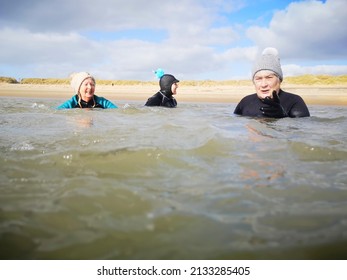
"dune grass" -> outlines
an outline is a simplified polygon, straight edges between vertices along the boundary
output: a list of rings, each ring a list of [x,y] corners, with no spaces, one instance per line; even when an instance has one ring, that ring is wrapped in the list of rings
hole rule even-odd
[[[10,77],[0,77],[0,83],[3,83],[14,84],[19,82],[15,79]]]
[[[336,76],[322,75],[303,75],[301,76],[291,77],[287,77],[285,78],[285,82],[289,84],[314,85],[332,85],[343,84],[347,84],[347,75]]]
[[[303,75],[301,76],[289,77],[285,77],[284,81],[286,84],[305,85],[347,85],[347,75],[336,76],[324,75]],[[15,79],[10,77],[0,77],[0,83],[21,84],[44,85],[70,85],[70,78],[63,79],[51,78],[23,78],[20,82]],[[186,81],[182,81],[179,83],[183,86],[242,86],[248,86],[253,84],[250,80],[227,80],[223,81],[205,80],[190,80]],[[98,85],[112,85],[110,86],[125,85],[129,86],[136,85],[156,85],[159,83],[156,81],[149,81],[127,80],[103,80],[101,79],[96,81]]]

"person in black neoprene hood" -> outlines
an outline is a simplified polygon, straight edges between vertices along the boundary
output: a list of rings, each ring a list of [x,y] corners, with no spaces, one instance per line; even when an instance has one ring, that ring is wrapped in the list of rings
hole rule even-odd
[[[277,49],[273,48],[266,48],[259,59],[255,63],[252,70],[252,80],[255,87],[256,93],[244,97],[235,108],[234,114],[245,116],[256,117],[281,118],[288,117],[294,118],[299,117],[307,117],[311,115],[303,99],[298,95],[292,93],[286,92],[281,89],[281,84],[283,80],[283,75]]]
[[[173,95],[177,93],[178,84],[179,80],[176,79],[173,75],[169,74],[162,74],[159,81],[160,89],[156,94],[149,98],[145,104],[145,106],[161,106],[173,108],[177,106],[177,102]]]

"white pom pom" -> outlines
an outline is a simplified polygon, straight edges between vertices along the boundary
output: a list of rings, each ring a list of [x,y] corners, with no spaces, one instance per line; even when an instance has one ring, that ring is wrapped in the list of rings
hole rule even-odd
[[[262,55],[270,55],[277,56],[278,58],[279,54],[277,49],[272,47],[267,47],[269,48],[265,48],[262,53]]]

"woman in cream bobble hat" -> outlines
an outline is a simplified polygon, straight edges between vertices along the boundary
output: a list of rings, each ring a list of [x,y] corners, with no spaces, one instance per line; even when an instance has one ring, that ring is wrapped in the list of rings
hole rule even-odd
[[[244,97],[239,103],[235,109],[234,114],[245,116],[256,117],[283,118],[286,117],[307,117],[311,115],[303,99],[297,95],[283,91],[280,86],[283,80],[283,75],[278,52],[276,48],[265,48],[262,54],[256,61],[252,69],[252,80],[255,87],[256,93]]]
[[[105,109],[112,108],[117,108],[117,106],[108,100],[102,97],[99,97],[94,94],[95,90],[95,80],[93,76],[86,72],[81,72],[73,74],[71,82],[71,86],[74,90],[75,95],[70,99],[60,105],[57,109],[83,108],[101,108]]]

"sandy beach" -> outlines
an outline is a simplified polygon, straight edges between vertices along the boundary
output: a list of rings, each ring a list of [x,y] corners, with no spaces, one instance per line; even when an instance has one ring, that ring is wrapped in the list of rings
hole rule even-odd
[[[220,103],[235,103],[240,101],[242,97],[255,92],[253,86],[188,86],[180,85],[176,98],[178,102],[197,102]],[[303,98],[308,105],[336,105],[347,106],[347,85],[290,85],[282,84],[282,89],[299,95]],[[73,93],[69,85],[41,85],[19,84],[8,84],[4,83],[0,85],[0,96],[13,97],[48,98],[59,98],[63,101],[71,97]],[[97,85],[96,90],[96,95],[105,97],[115,102],[130,100],[142,101],[144,102],[152,95],[158,91],[158,87],[153,85],[120,85],[111,86]]]

